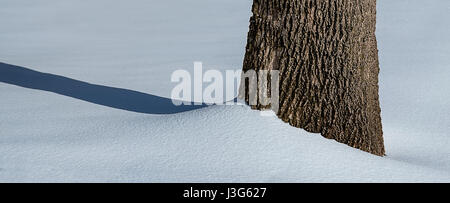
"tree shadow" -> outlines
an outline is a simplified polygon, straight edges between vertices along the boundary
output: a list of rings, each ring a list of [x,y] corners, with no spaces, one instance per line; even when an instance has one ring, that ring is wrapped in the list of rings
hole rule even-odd
[[[141,113],[152,114],[172,114],[184,112],[207,107],[207,104],[197,105],[184,105],[178,106],[174,105],[171,99],[161,97],[136,91],[93,84],[65,77],[36,71],[26,68],[3,63],[0,62],[0,82],[2,82],[27,88],[47,91],[74,98],[100,105],[123,110]]]

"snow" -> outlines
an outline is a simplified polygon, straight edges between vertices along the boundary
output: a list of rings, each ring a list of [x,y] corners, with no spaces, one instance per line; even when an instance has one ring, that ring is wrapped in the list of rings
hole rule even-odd
[[[64,0],[55,2],[43,0],[29,1],[4,0],[0,9],[0,63],[0,182],[450,182],[450,122],[449,41],[450,27],[446,21],[450,16],[450,2],[445,0],[422,1],[416,0],[378,0],[378,36],[380,55],[380,91],[387,157],[377,157],[290,126],[273,117],[263,116],[245,106],[173,107],[168,104],[171,91],[176,84],[170,82],[171,73],[178,69],[193,70],[193,61],[203,61],[206,69],[240,69],[244,53],[251,5],[251,0],[140,0],[131,2],[106,0],[84,1]]]

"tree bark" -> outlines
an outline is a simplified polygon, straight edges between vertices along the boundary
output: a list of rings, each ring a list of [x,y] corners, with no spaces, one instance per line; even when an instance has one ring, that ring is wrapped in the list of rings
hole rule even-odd
[[[377,44],[375,35],[376,19],[376,0],[254,0],[246,51],[243,67],[243,71],[278,70],[280,79],[279,88],[279,109],[277,113],[278,117],[293,126],[302,128],[309,132],[320,133],[325,137],[382,157],[385,153],[378,92],[378,80],[379,68]],[[249,83],[244,81],[245,87],[245,95],[241,96],[249,104],[248,87]],[[254,109],[263,109],[268,107],[259,103],[251,105]],[[258,101],[265,99],[258,95]]]

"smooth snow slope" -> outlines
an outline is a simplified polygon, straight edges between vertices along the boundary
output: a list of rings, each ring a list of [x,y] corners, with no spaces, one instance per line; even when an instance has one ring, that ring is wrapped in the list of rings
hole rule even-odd
[[[381,69],[380,84],[387,157],[377,157],[289,126],[273,117],[264,117],[244,106],[214,106],[191,111],[155,107],[164,103],[175,85],[169,81],[171,73],[180,68],[191,70],[193,61],[203,61],[207,69],[239,69],[243,58],[251,4],[251,0],[140,0],[131,2],[106,0],[84,1],[65,0],[57,1],[38,0],[34,1],[3,0],[0,10],[0,62],[31,69],[6,69],[10,65],[0,64],[0,182],[233,182],[450,182],[450,107],[450,69],[450,42],[446,40],[449,35],[450,2],[445,0],[422,1],[414,0],[378,0],[378,35]],[[149,99],[159,98],[157,104],[139,104],[140,98]],[[66,91],[68,87],[81,84],[79,92]],[[110,101],[116,96],[132,101]],[[134,113],[135,107],[147,113]],[[159,114],[181,112],[176,114],[156,115],[158,109]]]

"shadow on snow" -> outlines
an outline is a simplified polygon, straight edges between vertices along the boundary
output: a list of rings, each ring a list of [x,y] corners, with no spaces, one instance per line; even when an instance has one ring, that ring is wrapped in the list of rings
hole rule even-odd
[[[3,63],[0,63],[0,82],[2,82],[27,88],[47,91],[101,105],[113,108],[125,110],[134,112],[150,114],[172,114],[184,112],[202,108],[209,106],[205,104],[199,105],[185,105],[177,106],[173,104],[171,99],[161,97],[136,91],[99,85],[89,83],[61,76],[36,71],[26,68]]]

